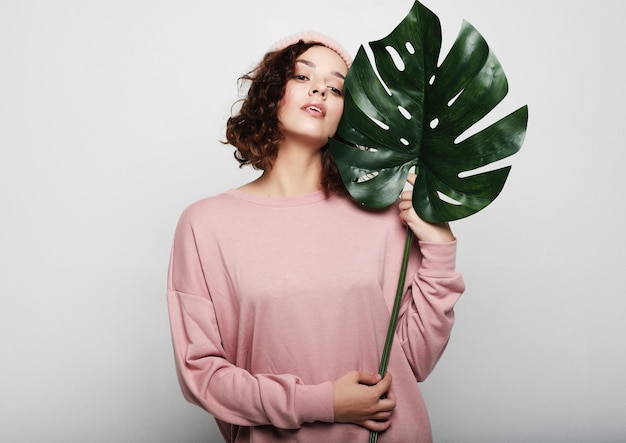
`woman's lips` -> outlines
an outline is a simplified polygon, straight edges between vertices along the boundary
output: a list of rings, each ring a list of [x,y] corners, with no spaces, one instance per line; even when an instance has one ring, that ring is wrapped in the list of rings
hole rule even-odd
[[[314,103],[309,103],[300,108],[307,112],[311,115],[315,117],[323,117],[326,115],[326,111],[324,105],[320,103]]]

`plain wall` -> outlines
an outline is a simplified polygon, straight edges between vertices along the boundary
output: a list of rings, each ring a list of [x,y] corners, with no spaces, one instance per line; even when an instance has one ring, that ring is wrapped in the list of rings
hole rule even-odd
[[[286,1],[114,0],[0,1],[0,442],[219,442],[211,416],[183,400],[175,378],[165,300],[165,281],[172,235],[179,213],[191,202],[249,181],[256,173],[238,169],[230,147],[219,144],[231,105],[238,97],[236,78],[255,64],[272,43],[287,34],[311,28],[336,37],[355,54],[359,44],[384,37],[406,16],[413,1],[325,0],[309,3]],[[423,384],[436,442],[613,442],[626,440],[625,335],[626,255],[622,221],[624,180],[624,54],[626,3],[617,0],[573,1],[432,0],[423,2],[441,18],[446,52],[465,18],[485,36],[509,77],[511,93],[494,113],[501,116],[527,103],[531,114],[523,150],[512,159],[513,170],[501,196],[483,212],[452,224],[459,241],[458,269],[464,273],[468,289],[456,308],[457,322],[447,350],[432,376]]]

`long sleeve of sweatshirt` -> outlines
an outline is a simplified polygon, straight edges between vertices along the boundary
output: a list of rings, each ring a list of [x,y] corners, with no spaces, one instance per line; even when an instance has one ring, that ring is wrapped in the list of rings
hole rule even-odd
[[[376,373],[396,288],[406,231],[394,210],[370,213],[341,197],[326,198],[321,192],[290,198],[262,198],[234,190],[193,204],[181,216],[174,239],[168,281],[168,302],[177,371],[184,396],[214,415],[228,442],[262,441],[302,441],[356,441],[367,438],[367,430],[355,425],[333,423],[332,381],[352,370]],[[378,438],[380,442],[430,441],[428,417],[416,381],[427,377],[445,348],[453,322],[453,307],[463,290],[463,279],[454,269],[456,242],[444,245],[423,243],[414,246],[389,370],[395,378],[392,387],[398,398],[393,427]]]
[[[284,429],[297,428],[304,422],[333,421],[331,383],[322,383],[318,385],[306,385],[294,374],[251,374],[247,369],[234,365],[224,348],[220,322],[231,322],[227,317],[218,320],[212,297],[227,297],[216,288],[211,292],[206,281],[198,245],[193,225],[183,220],[178,227],[172,253],[168,289],[168,304],[175,348],[178,373],[185,398],[207,410],[226,422],[239,425],[252,426],[269,424]]]
[[[396,331],[406,357],[410,363],[417,381],[423,381],[431,373],[446,347],[454,322],[454,306],[464,289],[464,285],[459,275],[455,270],[456,241],[446,244],[419,242],[421,256],[419,265],[412,265],[417,267],[409,287],[405,291]]]

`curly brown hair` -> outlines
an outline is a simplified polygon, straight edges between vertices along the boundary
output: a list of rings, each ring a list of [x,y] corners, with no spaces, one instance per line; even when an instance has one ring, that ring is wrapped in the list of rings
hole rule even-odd
[[[230,144],[236,148],[234,156],[241,166],[250,165],[255,169],[264,170],[271,168],[278,151],[278,146],[283,137],[279,129],[278,112],[280,103],[284,95],[287,81],[294,76],[296,60],[300,55],[313,46],[324,46],[316,42],[305,42],[301,40],[281,50],[268,52],[254,70],[238,78],[240,86],[249,83],[246,97],[235,104],[242,103],[238,113],[228,119],[226,127],[226,144]],[[327,195],[340,192],[344,187],[327,145],[322,150],[322,162],[321,185]]]

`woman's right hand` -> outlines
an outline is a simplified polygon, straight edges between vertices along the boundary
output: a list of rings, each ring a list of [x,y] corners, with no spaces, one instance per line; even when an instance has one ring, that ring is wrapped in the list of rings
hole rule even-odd
[[[372,431],[383,432],[391,425],[391,416],[396,404],[395,395],[389,390],[392,377],[388,372],[382,380],[379,374],[370,374],[352,371],[333,382],[334,422],[339,423],[355,423]]]

